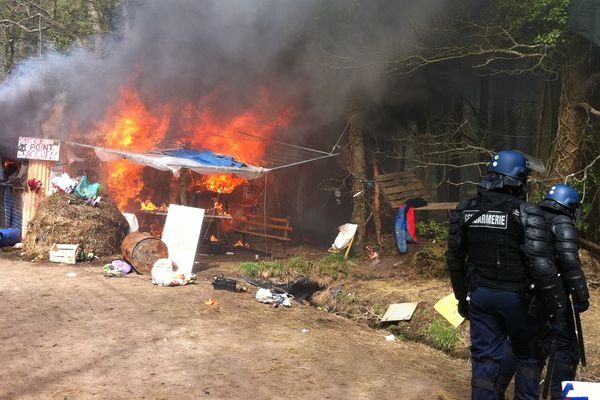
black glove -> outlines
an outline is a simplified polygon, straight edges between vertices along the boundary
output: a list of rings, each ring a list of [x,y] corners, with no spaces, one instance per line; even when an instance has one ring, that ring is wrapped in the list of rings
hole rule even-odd
[[[458,302],[458,312],[461,316],[467,320],[469,320],[469,305],[468,301],[464,300]]]
[[[582,313],[589,309],[589,301],[587,300],[582,300],[584,301],[577,302],[573,304],[574,310],[579,313]]]

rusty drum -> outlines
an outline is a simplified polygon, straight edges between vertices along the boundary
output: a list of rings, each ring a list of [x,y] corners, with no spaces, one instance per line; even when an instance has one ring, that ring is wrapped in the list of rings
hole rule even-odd
[[[144,273],[149,273],[157,260],[163,258],[168,258],[168,248],[164,242],[146,232],[132,232],[124,238],[121,248],[123,257],[137,270]]]

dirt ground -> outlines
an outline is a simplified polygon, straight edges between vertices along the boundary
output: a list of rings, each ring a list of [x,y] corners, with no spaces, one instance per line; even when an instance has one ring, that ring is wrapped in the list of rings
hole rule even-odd
[[[318,310],[307,305],[294,304],[290,309],[276,308],[255,302],[252,288],[247,294],[213,290],[209,282],[215,273],[232,271],[217,264],[205,263],[195,285],[171,288],[153,286],[148,275],[131,275],[121,278],[104,278],[100,263],[71,266],[21,261],[9,258],[0,258],[0,360],[0,399],[239,399],[243,398],[340,399],[468,399],[470,371],[468,361],[454,358],[424,345],[408,341],[387,342],[384,337],[388,332],[369,328],[365,324]],[[217,306],[204,304],[210,298],[218,300]],[[68,272],[77,272],[77,277],[66,277]]]

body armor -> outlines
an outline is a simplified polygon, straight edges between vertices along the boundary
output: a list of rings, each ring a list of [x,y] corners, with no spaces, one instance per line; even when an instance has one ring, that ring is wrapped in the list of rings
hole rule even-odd
[[[553,235],[555,255],[555,260],[558,270],[562,276],[564,285],[567,292],[573,296],[575,302],[581,302],[590,299],[585,276],[581,268],[581,263],[578,253],[579,248],[577,231],[572,219],[567,215],[558,211],[548,209],[544,207],[544,216],[548,224]]]
[[[539,207],[525,202],[508,193],[492,191],[481,190],[479,197],[461,202],[450,218],[448,250],[446,254],[446,261],[455,295],[459,301],[465,301],[469,288],[467,280],[467,270],[475,274],[475,285],[485,286],[514,291],[525,285],[528,279],[535,283],[536,292],[542,300],[549,315],[553,316],[563,311],[566,303],[562,283],[557,274],[553,259],[549,233],[544,215]]]

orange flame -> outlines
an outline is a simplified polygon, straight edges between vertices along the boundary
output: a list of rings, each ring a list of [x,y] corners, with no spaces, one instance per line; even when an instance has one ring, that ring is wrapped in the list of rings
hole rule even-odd
[[[246,247],[246,248],[250,247],[249,244],[245,243],[241,240],[239,240],[232,246],[237,247]]]
[[[249,109],[236,114],[224,115],[215,108],[221,94],[217,91],[193,104],[155,104],[151,106],[143,100],[135,89],[125,86],[121,88],[119,100],[107,113],[103,121],[94,128],[104,138],[99,144],[112,149],[140,152],[156,150],[174,141],[180,145],[209,150],[234,157],[238,161],[259,165],[265,154],[267,141],[273,137],[277,130],[287,126],[292,116],[290,111],[274,104],[265,90],[258,96],[257,103]],[[133,210],[141,202],[140,195],[142,191],[151,193],[157,189],[152,182],[144,182],[142,178],[143,167],[126,160],[121,160],[107,163],[107,184],[110,195],[120,210]],[[198,182],[199,188],[220,193],[230,193],[246,180],[233,175],[211,175],[202,177]],[[167,132],[174,137],[167,142]]]
[[[220,174],[218,175],[207,175],[203,176],[200,180],[196,182],[196,185],[206,190],[214,192],[228,194],[232,192],[238,186],[248,181],[243,178],[238,177],[232,174]]]
[[[164,203],[163,203],[159,206],[157,206],[149,199],[145,201],[140,203],[140,210],[147,211],[152,211],[167,212],[168,210],[168,206]]]
[[[218,242],[219,240],[215,235],[211,235],[210,240],[212,242]]]

